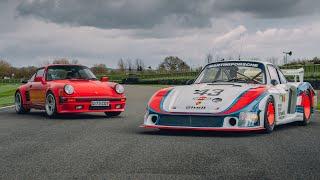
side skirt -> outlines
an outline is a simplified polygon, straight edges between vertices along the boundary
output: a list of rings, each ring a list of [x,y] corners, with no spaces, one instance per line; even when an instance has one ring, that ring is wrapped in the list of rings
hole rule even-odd
[[[285,116],[287,117],[281,120],[279,120],[276,122],[276,126],[277,125],[285,124],[298,121],[303,121],[303,114],[301,113],[296,113],[292,114],[288,114]]]

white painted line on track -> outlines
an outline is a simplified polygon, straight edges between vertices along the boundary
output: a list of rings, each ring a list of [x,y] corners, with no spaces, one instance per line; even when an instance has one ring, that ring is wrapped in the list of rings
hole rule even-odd
[[[15,106],[16,105],[13,105],[9,106],[1,107],[0,110],[5,109],[11,108]]]

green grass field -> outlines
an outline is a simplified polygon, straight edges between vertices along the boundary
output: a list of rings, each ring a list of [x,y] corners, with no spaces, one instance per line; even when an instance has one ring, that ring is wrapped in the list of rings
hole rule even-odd
[[[14,102],[14,95],[16,88],[20,85],[18,84],[0,84],[0,107],[6,106],[8,105],[12,105]]]

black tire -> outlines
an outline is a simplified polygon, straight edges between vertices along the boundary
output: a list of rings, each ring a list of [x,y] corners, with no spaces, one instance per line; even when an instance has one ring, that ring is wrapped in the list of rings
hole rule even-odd
[[[270,133],[274,130],[275,124],[276,115],[275,110],[275,106],[274,101],[272,97],[269,97],[269,98],[266,103],[264,117],[264,125],[265,131],[266,133]],[[272,112],[269,111],[273,111],[273,115],[272,116]],[[273,123],[272,121],[271,117],[272,119],[273,117]],[[271,105],[270,107],[268,106]]]
[[[105,112],[106,116],[109,117],[114,117],[118,116],[123,112]]]
[[[31,111],[30,110],[30,109],[25,108],[23,105],[23,99],[20,92],[18,92],[20,91],[16,92],[15,97],[15,110],[17,114],[25,114]]]
[[[56,116],[57,114],[56,99],[53,93],[52,92],[48,92],[50,93],[47,93],[46,97],[45,106],[45,110],[47,117],[52,118]]]
[[[309,109],[310,107],[308,114],[309,112],[308,116],[305,108],[304,106],[303,110],[303,121],[298,122],[299,125],[304,126],[308,125],[310,123],[311,115],[312,103],[311,105],[312,100],[311,99],[310,92],[308,91],[307,90],[306,95],[309,99],[308,98],[309,102]]]

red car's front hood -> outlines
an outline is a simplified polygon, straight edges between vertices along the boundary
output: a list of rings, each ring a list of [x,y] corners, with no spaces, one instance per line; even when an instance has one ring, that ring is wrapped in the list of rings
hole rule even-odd
[[[74,95],[77,96],[85,97],[94,96],[109,96],[114,97],[119,96],[112,87],[114,85],[111,83],[98,81],[88,80],[57,80],[56,83],[59,83],[67,85],[68,84],[73,86],[74,88]]]

